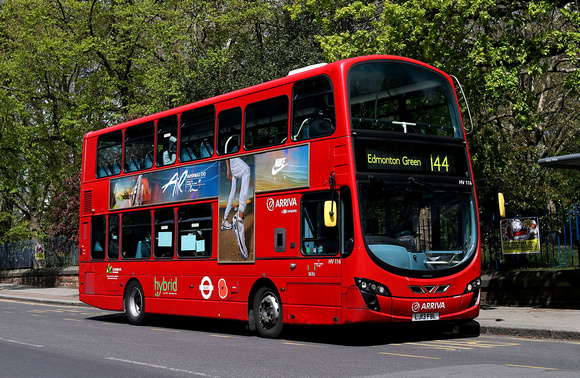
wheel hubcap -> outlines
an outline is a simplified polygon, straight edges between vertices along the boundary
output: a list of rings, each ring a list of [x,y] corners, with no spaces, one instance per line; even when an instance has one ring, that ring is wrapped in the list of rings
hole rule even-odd
[[[274,296],[270,294],[264,296],[261,302],[260,307],[260,319],[263,325],[271,326],[275,325],[278,319],[279,315],[279,306],[278,302]]]
[[[140,315],[142,304],[142,299],[139,290],[134,289],[131,293],[129,309],[132,315],[136,317]]]

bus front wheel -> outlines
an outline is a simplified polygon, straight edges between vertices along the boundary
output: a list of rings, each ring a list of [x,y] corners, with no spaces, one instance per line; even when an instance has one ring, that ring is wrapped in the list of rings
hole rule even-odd
[[[126,290],[126,294],[124,299],[124,303],[125,311],[127,317],[130,324],[134,325],[138,325],[142,323],[145,315],[145,301],[142,286],[136,281],[131,281]]]
[[[264,287],[258,290],[254,298],[254,303],[253,307],[256,327],[260,335],[267,338],[276,338],[281,333],[283,326],[282,307],[280,299],[276,291],[268,287]]]

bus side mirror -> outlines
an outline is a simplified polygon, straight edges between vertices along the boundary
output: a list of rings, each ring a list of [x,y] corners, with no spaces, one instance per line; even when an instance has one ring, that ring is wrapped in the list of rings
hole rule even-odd
[[[336,201],[330,201],[330,200],[324,202],[324,218],[325,226],[328,227],[335,227],[337,222],[336,223],[337,206]]]
[[[499,214],[501,218],[505,218],[506,214],[505,207],[505,202],[503,193],[498,193],[498,194]]]

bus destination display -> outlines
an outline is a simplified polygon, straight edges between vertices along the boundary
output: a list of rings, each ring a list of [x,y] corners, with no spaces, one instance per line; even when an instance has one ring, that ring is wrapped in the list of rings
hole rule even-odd
[[[462,163],[465,159],[463,148],[459,147],[436,146],[436,145],[413,143],[391,142],[368,140],[357,140],[355,144],[357,168],[358,172],[410,172],[421,174],[464,176],[468,168]]]

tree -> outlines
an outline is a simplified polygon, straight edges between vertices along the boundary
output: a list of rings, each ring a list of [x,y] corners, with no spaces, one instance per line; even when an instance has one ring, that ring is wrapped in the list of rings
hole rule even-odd
[[[579,61],[580,35],[580,16],[577,3],[557,1],[520,1],[516,2],[480,0],[398,1],[361,1],[319,2],[311,0],[297,0],[292,9],[294,15],[309,14],[325,32],[317,37],[329,61],[358,55],[382,53],[407,56],[424,61],[460,78],[464,84],[476,125],[474,134],[469,138],[476,178],[503,178],[508,184],[508,199],[519,208],[544,207],[551,201],[579,200],[576,190],[580,182],[577,174],[568,172],[548,172],[538,167],[537,160],[542,157],[577,151],[580,147],[576,138],[580,125],[580,104],[578,96],[580,85]],[[564,187],[561,182],[574,182],[574,186]]]
[[[75,106],[75,99],[81,88],[77,81],[81,75],[83,60],[73,59],[77,50],[69,29],[56,9],[43,3],[32,6],[29,2],[12,1],[1,4],[1,43],[5,52],[1,61],[2,83],[0,99],[0,119],[2,130],[0,137],[1,190],[5,218],[20,222],[28,223],[33,235],[40,235],[43,213],[52,193],[57,189],[62,176],[69,169],[80,168],[80,152],[82,128],[78,127],[78,110]]]
[[[188,26],[190,41],[184,48],[184,54],[190,57],[187,61],[187,76],[182,90],[186,95],[186,99],[191,102],[257,84],[286,75],[291,69],[323,61],[322,51],[314,36],[321,30],[313,25],[308,19],[292,19],[286,7],[291,1],[260,1],[233,0],[220,2],[208,2],[200,13],[198,0],[182,8],[185,14],[184,20],[191,20]]]
[[[291,21],[283,1],[144,0],[137,2],[126,0],[93,1],[59,0],[47,3],[30,0],[8,0],[0,3],[0,43],[3,53],[0,57],[0,223],[0,240],[41,236],[56,229],[48,210],[65,193],[70,200],[80,194],[64,184],[69,177],[75,177],[81,166],[82,137],[87,132],[284,75],[289,69],[321,59],[321,50],[312,37],[315,29],[307,28],[309,23]],[[71,225],[79,215],[69,214],[60,220]],[[28,228],[28,235],[13,231]]]

